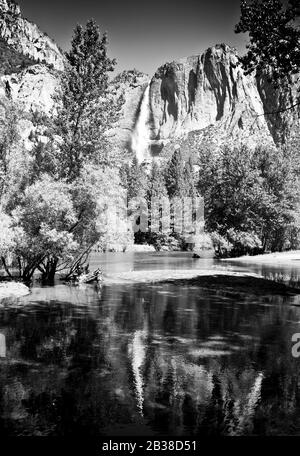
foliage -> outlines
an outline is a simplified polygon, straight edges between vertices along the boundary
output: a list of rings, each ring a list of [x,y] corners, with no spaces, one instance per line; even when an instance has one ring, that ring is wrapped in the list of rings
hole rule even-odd
[[[286,149],[264,148],[258,148],[253,151],[244,147],[232,149],[225,147],[219,157],[212,157],[210,164],[204,156],[204,164],[199,163],[199,192],[204,196],[206,229],[210,232],[215,232],[221,236],[219,250],[226,250],[232,254],[254,253],[260,250],[281,250],[285,248],[285,241],[288,231],[296,224],[299,204],[299,170],[295,167],[294,152]],[[229,243],[228,247],[222,246],[223,238]],[[214,242],[218,246],[218,238]]]
[[[295,21],[300,18],[300,8],[298,0],[288,0],[287,5],[279,0],[256,0],[252,1],[242,0],[241,5],[241,18],[235,29],[236,33],[249,33],[250,41],[247,46],[248,50],[247,54],[241,59],[248,74],[256,69],[258,74],[264,71],[275,80],[298,73],[299,69],[300,55],[300,30]]]
[[[203,250],[209,250],[213,249],[213,244],[212,239],[209,233],[202,232],[204,233],[200,233],[193,236],[194,244],[193,249],[194,251]]]
[[[60,91],[56,96],[60,105],[56,119],[56,132],[61,139],[60,143],[61,175],[71,180],[79,176],[81,167],[84,163],[93,161],[97,165],[109,165],[109,144],[106,133],[116,120],[123,100],[113,100],[108,91],[108,74],[114,69],[115,61],[110,59],[107,55],[107,34],[101,35],[99,29],[93,19],[87,23],[85,30],[80,24],[75,29],[71,45],[71,49],[66,55],[67,62],[65,71],[62,76]]]
[[[193,164],[190,158],[187,163],[180,149],[176,149],[166,170],[165,175],[166,186],[170,197],[188,197],[195,196],[195,184],[193,174]]]
[[[52,281],[57,271],[68,270],[72,272],[77,264],[85,261],[93,246],[110,235],[112,228],[107,209],[108,205],[118,208],[122,204],[117,201],[124,192],[120,181],[119,172],[112,157],[106,134],[118,114],[121,101],[120,96],[115,102],[108,88],[108,75],[114,66],[114,61],[107,57],[107,35],[101,35],[94,21],[89,21],[85,29],[78,25],[75,31],[71,49],[67,56],[67,69],[62,75],[61,86],[55,97],[58,106],[57,115],[53,120],[32,112],[30,119],[34,126],[31,136],[33,147],[31,151],[25,149],[20,133],[24,116],[16,106],[9,102],[2,106],[0,114],[3,120],[0,125],[0,206],[3,213],[1,247],[2,263],[9,275],[17,269],[22,280],[30,280],[36,270],[41,271],[43,280]],[[124,238],[125,245],[130,236],[126,224]]]
[[[6,214],[2,212],[0,212],[0,257],[2,258],[7,256],[7,255],[11,250],[14,244],[14,234],[12,228],[12,221],[10,217]]]
[[[146,195],[148,186],[148,177],[142,164],[139,163],[136,157],[134,157],[131,163],[126,163],[122,165],[120,169],[120,173],[121,181],[123,185],[127,190],[128,199],[129,201],[135,198],[142,197],[143,199]]]
[[[229,256],[233,246],[232,245],[225,236],[220,235],[217,231],[213,231],[209,233],[212,241],[213,247],[215,251],[217,257],[225,257]]]
[[[149,201],[151,201],[151,198],[156,198],[167,197],[168,195],[164,179],[164,176],[162,171],[161,168],[157,162],[153,162],[150,172],[148,183],[148,186],[146,194]]]
[[[26,122],[23,117],[21,107],[9,101],[0,105],[0,205],[3,209],[8,209],[8,205],[13,204],[15,199],[25,187],[29,179],[27,171],[31,163],[31,158],[29,152],[24,149],[21,137],[20,132],[23,127],[23,122]]]
[[[145,74],[135,69],[132,70],[125,70],[117,75],[113,80],[113,84],[117,86],[119,86],[122,84],[129,84],[130,87],[135,87],[138,82],[138,78],[145,76]]]
[[[126,190],[121,186],[120,177],[118,169],[107,168],[103,169],[94,168],[93,165],[86,165],[83,169],[79,180],[74,188],[74,200],[78,214],[82,214],[80,223],[74,231],[82,251],[98,243],[99,247],[104,250],[111,244],[119,243],[125,246],[133,235],[128,231],[127,220],[126,203]]]
[[[45,274],[47,267],[47,263],[55,264],[61,259],[72,256],[77,250],[78,246],[73,237],[72,230],[77,221],[76,213],[73,206],[71,190],[67,184],[55,181],[46,175],[32,185],[27,187],[20,202],[12,212],[13,226],[17,231],[18,235],[15,240],[14,253],[18,260],[20,276],[25,280],[30,280],[35,270],[38,268]]]
[[[24,69],[28,67],[37,63],[36,61],[29,57],[24,55],[23,53],[19,53],[10,46],[0,37],[0,74],[7,74],[18,73]]]
[[[149,231],[145,233],[141,232],[135,233],[135,244],[142,244],[153,245],[157,251],[165,250],[170,251],[178,251],[185,250],[186,247],[185,242],[183,237],[177,233],[165,234],[165,233]]]

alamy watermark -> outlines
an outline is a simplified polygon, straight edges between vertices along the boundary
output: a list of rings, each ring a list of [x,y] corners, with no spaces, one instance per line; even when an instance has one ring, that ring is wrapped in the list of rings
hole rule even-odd
[[[291,339],[294,344],[292,347],[292,356],[295,358],[299,358],[300,356],[300,333],[295,333],[292,335],[292,339]]]
[[[110,230],[116,233],[123,233],[130,225],[135,233],[139,232],[144,233],[150,232],[161,233],[167,233],[171,231],[183,235],[189,233],[198,234],[204,231],[204,202],[202,197],[189,197],[181,198],[155,197],[148,200],[144,198],[135,198],[128,200],[126,196],[107,201],[106,206],[106,221]]]

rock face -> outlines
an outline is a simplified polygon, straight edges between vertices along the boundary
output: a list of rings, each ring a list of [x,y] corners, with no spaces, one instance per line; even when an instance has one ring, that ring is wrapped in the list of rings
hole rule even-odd
[[[179,146],[187,150],[197,150],[206,146],[217,149],[225,142],[242,143],[252,146],[265,142],[273,144],[285,138],[286,133],[300,116],[300,106],[293,110],[284,110],[299,101],[299,92],[296,84],[275,89],[264,77],[257,79],[253,76],[245,76],[234,49],[224,44],[207,49],[203,54],[186,58],[176,62],[168,63],[159,68],[151,79],[146,75],[135,70],[124,72],[115,78],[111,85],[117,95],[123,94],[124,100],[121,117],[114,130],[109,132],[112,145],[122,151],[128,150],[136,154],[140,162],[158,154],[168,156]],[[25,112],[39,111],[49,115],[53,107],[53,100],[52,96],[59,82],[59,72],[64,66],[64,58],[57,45],[34,24],[23,18],[17,4],[11,0],[0,0],[0,62],[5,61],[0,71],[0,98],[7,97],[23,105]]]
[[[19,53],[29,57],[37,62],[43,62],[54,67],[56,70],[62,70],[64,66],[64,60],[63,56],[55,42],[45,34],[39,30],[37,25],[23,18],[21,15],[20,7],[16,3],[11,0],[0,0],[0,36],[5,43]]]
[[[20,7],[14,1],[10,0],[0,0],[0,11],[2,11],[6,13],[10,13],[16,15],[20,15],[21,13]]]
[[[37,111],[49,114],[53,108],[54,102],[52,97],[58,84],[58,78],[56,73],[45,66],[46,65],[36,64],[25,69],[20,73],[3,76],[0,79],[0,97],[7,96],[9,95],[13,101],[21,104],[25,111]]]
[[[278,94],[274,88],[264,79],[258,81],[252,76],[245,76],[235,51],[227,45],[218,45],[207,50],[204,54],[187,58],[179,61],[166,64],[159,69],[151,80],[150,93],[151,119],[150,126],[153,151],[158,150],[172,139],[185,137],[189,132],[197,131],[199,136],[213,136],[218,141],[228,138],[240,140],[251,145],[257,144],[262,138],[271,142],[278,140],[278,133],[282,128],[284,122],[292,123],[296,113],[291,112],[288,118],[276,118],[276,122],[264,114],[271,110],[275,111],[290,104],[292,100],[296,100],[296,89],[290,89],[286,92]]]
[[[252,78],[246,78],[238,63],[238,59],[234,52],[226,45],[221,45],[209,49],[202,55],[192,57],[165,65],[158,70],[151,82],[151,104],[153,119],[153,136],[157,139],[167,139],[171,136],[179,137],[189,131],[203,129],[217,122],[227,121],[228,126],[233,127],[244,122],[248,118],[252,119],[257,114],[263,114],[263,108],[258,91]]]
[[[124,101],[121,114],[120,119],[115,129],[111,133],[112,141],[120,148],[131,150],[133,139],[133,133],[136,127],[136,124],[139,118],[141,101],[142,100],[144,91],[150,80],[149,76],[136,70],[131,70],[129,71],[125,71],[118,75],[112,82],[112,86],[115,88],[117,96],[122,94]]]

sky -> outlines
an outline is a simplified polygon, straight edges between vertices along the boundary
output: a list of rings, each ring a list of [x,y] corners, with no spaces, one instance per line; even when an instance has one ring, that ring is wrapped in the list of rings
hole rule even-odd
[[[240,0],[89,0],[16,0],[21,7],[23,16],[33,21],[65,50],[69,47],[74,27],[77,23],[84,24],[91,18],[95,19],[99,25],[102,32],[107,31],[109,40],[109,56],[117,59],[117,72],[135,68],[148,74],[152,75],[162,64],[188,56],[200,54],[210,46],[220,43],[225,43],[235,47],[240,52],[244,51],[248,36],[234,33],[234,26],[238,21],[240,13]]]

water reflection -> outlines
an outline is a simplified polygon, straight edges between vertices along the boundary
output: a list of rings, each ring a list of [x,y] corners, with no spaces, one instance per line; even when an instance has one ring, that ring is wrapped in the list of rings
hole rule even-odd
[[[0,310],[0,435],[70,435],[129,434],[138,433],[146,435],[156,434],[195,435],[300,434],[299,360],[291,357],[291,335],[299,331],[300,309],[292,306],[294,298],[274,295],[251,296],[241,291],[234,293],[226,288],[220,289],[179,286],[174,284],[156,285],[135,284],[103,287],[100,297],[91,285],[81,289],[59,285],[54,288],[36,288],[31,295],[16,302],[7,302]]]
[[[6,356],[6,339],[5,335],[0,333],[0,358],[5,358]]]

